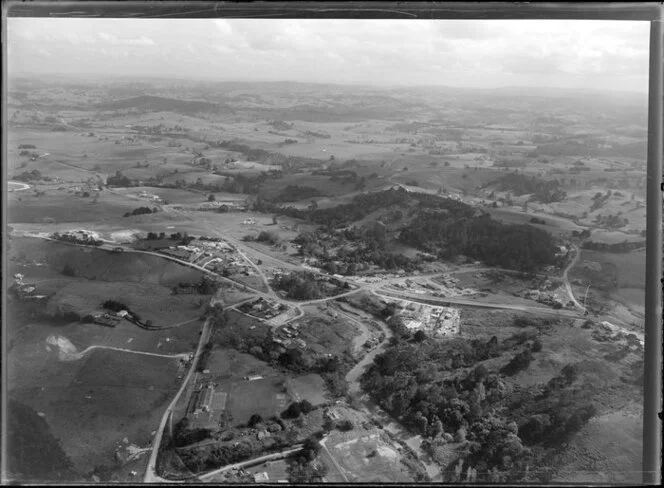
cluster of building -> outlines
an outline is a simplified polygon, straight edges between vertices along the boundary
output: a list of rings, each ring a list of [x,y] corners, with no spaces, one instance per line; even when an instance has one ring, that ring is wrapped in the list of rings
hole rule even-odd
[[[160,197],[158,195],[150,194],[143,190],[135,195],[141,198],[149,200],[155,203],[157,203],[162,204],[166,202]]]
[[[253,301],[246,302],[237,307],[239,311],[263,321],[272,319],[288,311],[290,309],[287,305],[263,298],[262,296]]]
[[[392,289],[422,295],[429,295],[438,297],[467,296],[477,294],[476,290],[468,288],[460,288],[458,285],[458,279],[448,276],[444,276],[436,279],[436,285],[430,282],[420,281],[415,281],[411,279],[407,279],[402,283],[393,283],[387,287]]]
[[[460,314],[458,309],[453,308],[414,303],[411,302],[402,310],[401,315],[405,327],[412,331],[422,330],[439,337],[458,334],[460,323]]]
[[[114,327],[125,317],[127,313],[126,311],[121,311],[116,314],[112,314],[106,313],[93,315],[93,323],[109,327]],[[125,314],[120,315],[123,312]]]
[[[519,293],[515,293],[514,295],[523,297],[555,308],[559,308],[565,306],[573,306],[573,302],[567,301],[557,293],[538,289],[530,289]]]
[[[307,347],[307,343],[299,337],[300,333],[299,329],[301,324],[293,323],[293,324],[276,329],[273,335],[273,341],[278,344],[286,348],[297,348],[304,349]]]
[[[187,414],[193,427],[198,428],[208,428],[216,426],[219,422],[214,419],[219,417],[226,409],[226,403],[228,396],[227,392],[218,391],[213,383],[199,385],[201,386],[192,393],[187,410]]]

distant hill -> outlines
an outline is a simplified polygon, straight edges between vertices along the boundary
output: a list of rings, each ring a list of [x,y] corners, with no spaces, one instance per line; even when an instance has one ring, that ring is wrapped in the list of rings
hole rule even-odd
[[[116,110],[138,108],[153,111],[169,111],[187,114],[205,112],[219,112],[223,107],[221,105],[201,100],[187,100],[168,98],[157,96],[144,95],[103,103],[96,106],[101,110]]]

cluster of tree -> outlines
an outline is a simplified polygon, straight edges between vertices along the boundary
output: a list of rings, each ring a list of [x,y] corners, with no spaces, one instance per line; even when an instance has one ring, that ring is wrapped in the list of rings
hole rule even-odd
[[[327,473],[328,468],[323,462],[314,462],[322,448],[320,441],[319,436],[314,435],[307,438],[303,443],[303,447],[292,460],[289,464],[288,471],[289,481],[292,483],[319,483]]]
[[[211,353],[213,348],[213,342],[208,342],[203,348],[197,364],[196,371],[198,372],[202,372],[207,369],[208,364]]]
[[[175,447],[184,447],[204,440],[210,438],[212,434],[211,430],[202,428],[192,429],[191,430],[189,418],[185,416],[174,426],[172,440]]]
[[[74,235],[76,234],[60,234],[59,232],[55,232],[55,233],[51,235],[51,238],[61,241],[87,245],[100,246],[104,243],[102,242],[104,241],[98,240],[91,236],[86,234]]]
[[[198,283],[180,282],[172,288],[173,294],[179,294],[182,289],[195,289],[199,294],[206,295],[210,295],[215,294],[221,285],[219,281],[212,279],[205,274]]]
[[[314,410],[314,408],[312,404],[306,400],[291,403],[288,408],[281,413],[281,417],[284,419],[294,419],[307,414]]]
[[[325,297],[323,288],[317,277],[313,272],[307,271],[295,271],[288,274],[283,274],[275,277],[273,284],[276,288],[285,291],[288,298],[298,300],[311,300]]]
[[[260,200],[255,204],[255,210],[270,213],[280,213],[292,217],[331,227],[343,226],[361,219],[376,210],[393,205],[405,205],[411,202],[413,198],[403,189],[398,190],[392,189],[387,191],[357,195],[351,203],[339,205],[331,208],[321,209],[314,207],[307,209],[297,209],[293,207],[282,207]]]
[[[163,232],[157,233],[151,231],[146,234],[145,240],[160,240],[169,239],[175,241],[177,241],[183,245],[188,245],[197,238],[189,236],[187,232],[182,233],[178,231],[169,235]]]
[[[211,447],[207,446],[203,447],[179,450],[178,453],[183,463],[191,472],[196,473],[211,470],[250,459],[258,454],[258,447],[249,442],[240,442],[235,445],[220,445],[216,444]]]
[[[572,234],[573,237],[577,237],[581,239],[586,239],[590,237],[591,233],[590,229],[585,229],[582,231],[573,230],[571,234]]]
[[[110,310],[114,312],[119,312],[123,310],[129,311],[130,310],[128,306],[120,301],[110,299],[103,302],[102,305],[103,308]]]
[[[6,442],[9,447],[6,451],[6,476],[16,482],[42,482],[46,480],[58,482],[72,481],[76,478],[71,461],[62,448],[58,440],[52,433],[47,422],[30,407],[9,397],[4,418],[6,429]]]
[[[562,140],[537,146],[537,152],[553,156],[574,156],[583,155],[589,157],[624,157],[644,160],[647,155],[647,144],[644,142],[639,142],[623,144],[617,144],[613,143],[610,147],[604,147],[604,140],[588,138],[581,140]]]
[[[247,160],[268,164],[281,166],[285,170],[290,170],[307,167],[319,167],[323,165],[324,161],[316,159],[289,155],[253,148],[247,145],[232,141],[217,141],[216,146],[232,152],[238,152],[243,154]]]
[[[132,211],[124,214],[123,217],[128,217],[138,215],[148,214],[155,213],[159,211],[159,209],[155,207],[156,208],[151,209],[148,207],[138,207]]]
[[[258,242],[263,242],[267,243],[271,245],[275,245],[280,244],[281,240],[280,236],[276,233],[271,231],[261,231],[255,239]]]
[[[531,223],[535,224],[546,225],[546,221],[544,219],[536,217],[532,217],[529,221]]]
[[[395,269],[416,270],[419,262],[400,253],[392,253],[385,249],[388,242],[387,230],[384,224],[375,222],[360,228],[352,227],[333,232],[322,229],[300,234],[293,242],[300,246],[298,252],[302,257],[314,257],[322,263],[322,268],[331,274],[354,275],[369,264],[374,264],[388,270]],[[336,252],[331,252],[330,247],[337,247]]]
[[[530,177],[519,173],[511,173],[508,175],[504,175],[489,184],[493,186],[499,191],[511,191],[516,195],[533,194],[532,199],[544,203],[551,203],[559,201],[565,198],[566,192],[562,190],[559,180],[552,180],[546,181],[533,176]]]
[[[600,208],[611,198],[612,194],[611,190],[608,190],[606,194],[602,194],[601,192],[598,192],[593,196],[592,201],[593,202],[590,209],[590,213]]]
[[[608,215],[596,215],[594,222],[597,226],[609,229],[617,229],[626,226],[629,222],[627,218],[621,217],[621,214],[615,215],[610,214]]]
[[[129,187],[132,186],[134,182],[126,176],[125,177],[119,169],[114,176],[109,176],[107,179],[107,186]]]
[[[36,146],[31,144],[20,144],[18,147],[18,149],[36,149]]]
[[[400,240],[421,250],[447,260],[452,259],[460,254],[482,261],[489,265],[525,271],[532,271],[542,266],[553,264],[555,260],[555,242],[552,235],[543,230],[525,224],[517,225],[507,225],[491,219],[486,215],[469,218],[459,218],[447,212],[435,212],[422,210],[401,232]]]
[[[26,182],[33,181],[37,181],[42,179],[42,175],[40,171],[35,169],[31,171],[25,171],[20,174],[13,176],[12,179],[18,181],[22,181]]]
[[[523,158],[519,159],[500,158],[493,162],[493,167],[512,168],[522,168],[526,166],[529,160]]]
[[[386,352],[378,356],[362,378],[363,386],[381,406],[396,416],[403,416],[403,421],[425,437],[423,449],[433,451],[436,446],[450,442],[462,442],[460,456],[467,464],[476,468],[479,480],[489,480],[489,474],[493,468],[506,472],[509,479],[519,479],[527,465],[536,466],[536,459],[523,442],[552,445],[579,429],[594,412],[591,405],[569,393],[568,387],[574,380],[576,372],[573,368],[566,368],[558,379],[552,380],[538,398],[527,392],[526,397],[515,403],[512,396],[507,396],[507,389],[500,375],[477,363],[511,350],[517,344],[528,342],[527,352],[536,351],[542,346],[535,333],[518,333],[501,343],[494,337],[487,341],[457,339],[444,343],[426,340],[421,342],[405,341],[397,335]],[[452,375],[458,368],[472,368],[468,372]]]
[[[332,138],[330,134],[312,131],[305,131],[304,134],[308,136],[318,138],[327,139]]]
[[[580,373],[578,365],[570,364],[564,367],[558,375],[549,381],[542,392],[537,395],[527,392],[523,392],[523,396],[515,399],[510,407],[513,417],[521,419],[526,418],[520,422],[519,435],[528,445],[540,445],[554,447],[566,441],[592,418],[596,414],[596,410],[589,397],[593,394],[587,388],[575,389],[574,384]]]
[[[584,249],[616,253],[626,253],[636,249],[645,247],[645,241],[641,241],[629,242],[625,240],[624,242],[610,244],[591,241],[585,241],[582,245],[583,250]]]
[[[523,351],[517,354],[512,358],[508,364],[501,368],[500,372],[508,376],[512,376],[516,374],[521,371],[526,369],[534,359],[530,349],[524,349]],[[540,345],[541,348],[541,342]]]
[[[312,187],[296,185],[288,185],[277,195],[271,199],[275,202],[295,202],[300,200],[309,199],[314,197],[325,196],[324,194],[317,189]]]

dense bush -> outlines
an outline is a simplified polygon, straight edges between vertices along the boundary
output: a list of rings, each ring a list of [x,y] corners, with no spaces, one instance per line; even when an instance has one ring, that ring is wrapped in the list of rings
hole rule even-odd
[[[309,271],[296,271],[289,274],[280,275],[274,279],[274,286],[279,289],[285,291],[288,298],[299,300],[309,300],[321,298],[324,296],[322,288],[315,274]]]
[[[526,349],[516,355],[515,355],[509,363],[503,367],[500,371],[508,376],[512,376],[525,369],[529,366],[533,359],[534,359],[530,350],[531,349]]]

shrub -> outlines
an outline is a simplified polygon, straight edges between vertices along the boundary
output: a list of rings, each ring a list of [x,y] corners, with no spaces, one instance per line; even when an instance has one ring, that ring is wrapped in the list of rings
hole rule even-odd
[[[263,419],[261,415],[257,414],[253,414],[250,418],[247,425],[251,428],[255,427],[255,426],[263,421]]]

